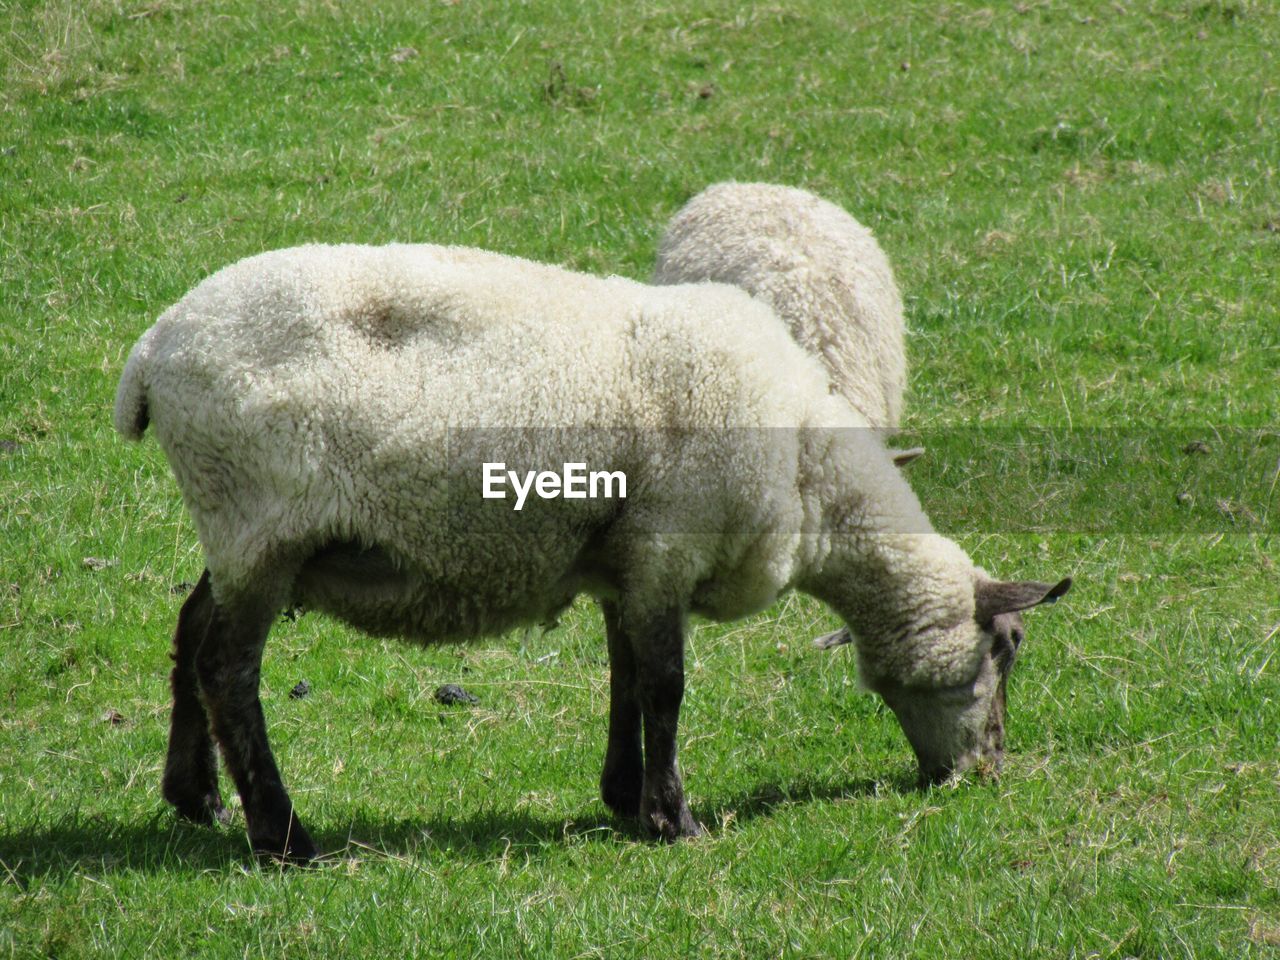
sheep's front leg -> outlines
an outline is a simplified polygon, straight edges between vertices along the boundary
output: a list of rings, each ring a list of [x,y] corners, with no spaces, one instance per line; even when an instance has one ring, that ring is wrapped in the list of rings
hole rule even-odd
[[[289,862],[306,862],[317,857],[317,849],[299,821],[283,785],[268,742],[259,695],[259,682],[262,652],[275,613],[242,615],[215,605],[207,635],[196,660],[201,692],[212,722],[212,729],[243,804],[250,839],[254,852]]]
[[[615,814],[625,817],[639,816],[644,769],[642,747],[642,722],[640,706],[637,698],[635,657],[630,640],[622,631],[617,604],[604,600],[602,607],[605,621],[610,667],[610,699],[608,740],[601,782],[601,795],[604,802]]]
[[[200,700],[196,664],[196,656],[207,635],[214,608],[207,569],[181,609],[175,631],[171,683],[173,698],[168,748],[161,792],[181,817],[199,823],[226,822],[229,818],[218,788],[217,759],[207,714]]]
[[[628,623],[624,615],[622,626],[630,639],[635,663],[635,689],[643,719],[644,767],[640,804],[640,819],[645,828],[667,841],[696,836],[701,832],[687,805],[677,764],[677,736],[679,712],[684,690],[684,618],[681,610],[670,610],[636,623]]]

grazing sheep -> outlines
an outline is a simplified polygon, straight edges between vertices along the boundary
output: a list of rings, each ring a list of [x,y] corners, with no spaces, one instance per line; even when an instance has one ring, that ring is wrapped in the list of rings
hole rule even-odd
[[[871,232],[840,208],[804,190],[771,184],[726,182],[708,187],[688,202],[671,220],[659,244],[654,280],[658,285],[710,281],[735,285],[768,304],[785,321],[796,341],[825,365],[833,386],[875,427],[894,429],[900,424],[906,375],[903,306],[890,264]]]
[[[683,690],[683,627],[689,611],[721,620],[747,616],[793,586],[828,602],[857,634],[862,677],[890,703],[931,780],[1001,754],[1004,679],[1014,652],[996,646],[995,620],[1065,593],[1067,584],[1004,584],[986,579],[957,545],[935,533],[866,419],[829,391],[821,366],[793,342],[766,306],[736,288],[712,284],[655,289],[620,278],[600,279],[477,250],[423,246],[311,246],[253,256],[209,277],[163,315],[135,344],[118,388],[114,424],[123,435],[137,440],[150,422],[175,474],[205,552],[207,568],[180,613],[174,639],[173,708],[163,791],[182,816],[202,822],[226,818],[217,782],[215,741],[239,792],[254,850],[290,861],[307,861],[318,851],[294,812],[269,747],[258,693],[262,648],[278,611],[294,604],[327,612],[370,632],[431,640],[466,639],[548,619],[583,591],[602,600],[614,682],[602,796],[668,840],[696,834],[676,764],[676,727]],[[497,460],[523,471],[579,462],[627,475],[627,499],[529,497],[521,510],[482,495],[482,477]]]

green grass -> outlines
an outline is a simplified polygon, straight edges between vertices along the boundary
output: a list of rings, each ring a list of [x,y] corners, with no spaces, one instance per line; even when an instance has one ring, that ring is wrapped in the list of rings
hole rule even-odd
[[[970,3],[486,3],[6,0],[0,13],[0,956],[410,956],[1269,957],[1280,944],[1280,606],[1274,470],[1280,388],[1280,9],[1266,0]],[[675,847],[654,846],[607,817],[594,788],[603,751],[607,672],[598,614],[580,603],[554,632],[427,650],[369,639],[314,616],[279,626],[268,648],[263,700],[286,780],[317,840],[344,856],[316,870],[283,872],[251,863],[241,824],[209,831],[175,823],[157,793],[167,720],[167,644],[180,599],[172,589],[202,568],[192,530],[156,445],[125,446],[108,423],[114,383],[132,340],[202,275],[251,252],[307,241],[433,241],[478,245],[600,272],[646,277],[662,223],[696,190],[728,177],[797,183],[841,203],[874,228],[897,267],[912,330],[909,427],[938,449],[909,473],[922,499],[983,565],[1010,576],[1078,578],[1065,603],[1037,614],[1011,690],[1010,753],[1003,781],[916,793],[910,752],[891,715],[858,689],[850,656],[810,651],[807,639],[835,622],[818,604],[794,596],[749,622],[693,630],[682,760],[692,804],[709,835]],[[1027,459],[1008,438],[1046,427],[1082,446]],[[445,710],[430,695],[441,682],[462,682],[482,703]],[[1195,437],[1211,441],[1207,458],[1180,452]],[[311,697],[286,696],[305,677]]]

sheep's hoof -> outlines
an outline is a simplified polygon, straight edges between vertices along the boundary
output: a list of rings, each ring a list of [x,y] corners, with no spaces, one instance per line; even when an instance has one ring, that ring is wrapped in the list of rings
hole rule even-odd
[[[656,838],[669,843],[673,843],[679,840],[696,838],[702,834],[702,828],[692,816],[686,805],[682,807],[674,817],[658,808],[642,811],[640,820],[645,829]]]
[[[301,866],[312,865],[320,856],[319,851],[297,818],[291,816],[285,836],[256,837],[251,835],[250,840],[254,855],[260,859],[290,866]]]
[[[639,817],[641,807],[642,773],[638,771],[632,773],[607,771],[601,780],[601,797],[606,806],[617,816],[629,819]]]

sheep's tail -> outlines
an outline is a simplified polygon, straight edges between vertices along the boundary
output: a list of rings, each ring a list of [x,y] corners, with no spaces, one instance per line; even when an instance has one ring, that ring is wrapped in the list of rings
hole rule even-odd
[[[113,418],[115,428],[124,438],[135,441],[141,439],[150,421],[147,392],[146,371],[150,357],[150,330],[137,341],[131,352],[117,388],[115,399]]]

